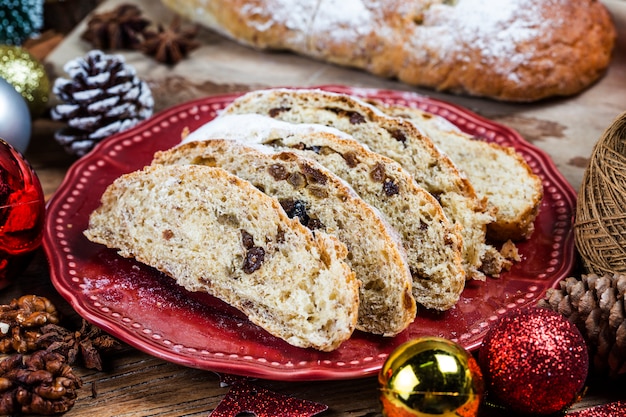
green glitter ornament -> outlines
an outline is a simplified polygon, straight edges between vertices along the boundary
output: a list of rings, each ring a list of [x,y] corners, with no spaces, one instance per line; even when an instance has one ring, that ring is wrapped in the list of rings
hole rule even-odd
[[[43,26],[43,0],[2,0],[0,3],[0,44],[15,45],[22,45],[25,40],[38,34]]]
[[[22,96],[26,101],[32,117],[35,118],[41,115],[46,108],[48,102],[51,87],[49,79],[42,64],[23,48],[16,46],[0,45],[0,76],[15,88]]]

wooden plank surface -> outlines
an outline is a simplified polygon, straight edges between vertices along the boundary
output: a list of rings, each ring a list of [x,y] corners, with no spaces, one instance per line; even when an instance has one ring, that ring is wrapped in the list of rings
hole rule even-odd
[[[607,0],[619,30],[619,40],[613,62],[605,77],[591,88],[575,97],[522,105],[447,95],[419,89],[352,70],[322,63],[285,53],[266,53],[249,49],[204,30],[200,31],[201,46],[188,58],[172,68],[159,64],[137,52],[123,52],[129,63],[136,67],[141,78],[149,82],[156,100],[157,111],[197,97],[274,86],[306,86],[326,84],[343,84],[356,86],[414,91],[463,106],[495,121],[514,128],[526,139],[548,153],[561,171],[576,189],[580,184],[583,172],[594,144],[615,117],[626,109],[626,3],[622,0]],[[77,403],[67,416],[207,416],[228,392],[228,387],[221,386],[217,374],[169,363],[127,347],[118,356],[106,358],[107,368],[101,372],[79,370],[84,382]],[[377,380],[372,377],[348,381],[298,382],[254,381],[259,385],[280,393],[319,402],[330,406],[323,416],[381,416]],[[43,118],[35,121],[33,138],[26,156],[39,175],[47,196],[52,195],[61,182],[67,169],[75,161],[51,138],[58,124]],[[67,317],[76,316],[70,306],[59,296],[50,283],[45,256],[39,251],[25,274],[11,286],[0,293],[0,302],[5,303],[20,295],[33,293],[49,297]],[[87,52],[91,47],[78,38],[84,27],[84,21],[47,57],[46,64],[52,75],[63,76],[63,63]],[[593,405],[626,398],[625,381],[614,382],[600,378],[591,379],[588,392],[571,410],[581,410]],[[167,23],[174,16],[157,1],[140,0],[134,2],[154,21]],[[124,0],[108,0],[101,4],[99,11],[111,9]],[[487,408],[480,412],[481,417],[506,415],[496,410]]]

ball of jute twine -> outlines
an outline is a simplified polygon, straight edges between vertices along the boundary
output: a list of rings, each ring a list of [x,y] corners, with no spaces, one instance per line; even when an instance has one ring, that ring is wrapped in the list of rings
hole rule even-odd
[[[584,266],[588,273],[602,274],[626,273],[626,112],[619,116],[607,129],[594,147],[589,164],[584,174],[582,184],[578,196],[574,229],[576,245]]]

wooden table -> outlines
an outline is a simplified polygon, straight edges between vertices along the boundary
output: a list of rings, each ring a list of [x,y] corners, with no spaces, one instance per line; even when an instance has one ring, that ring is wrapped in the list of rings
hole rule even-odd
[[[128,63],[136,67],[141,78],[149,82],[155,97],[157,111],[194,98],[234,91],[242,91],[271,86],[304,86],[334,84],[413,91],[458,104],[493,120],[516,129],[524,138],[548,153],[574,188],[578,188],[592,148],[604,130],[626,107],[626,2],[622,0],[606,0],[619,29],[619,39],[612,64],[603,79],[579,96],[521,105],[447,95],[419,89],[359,72],[284,53],[265,53],[245,48],[205,30],[198,35],[202,45],[185,60],[173,67],[162,66],[136,52],[124,52]],[[84,383],[74,408],[66,416],[208,416],[230,389],[221,385],[217,374],[172,364],[127,347],[118,356],[107,358],[107,368],[101,372],[78,369]],[[376,379],[371,377],[346,381],[302,382],[254,381],[258,385],[280,393],[329,405],[323,416],[381,416]],[[45,118],[34,121],[34,133],[26,157],[38,173],[46,195],[51,196],[60,184],[66,171],[75,159],[63,151],[51,136],[60,125]],[[0,302],[5,303],[23,294],[35,294],[49,297],[67,317],[75,316],[73,310],[57,293],[50,282],[47,262],[41,250],[21,278],[0,293]],[[603,378],[590,378],[587,395],[570,410],[581,410],[594,405],[626,398],[626,381],[610,382]],[[69,60],[84,55],[91,47],[78,38],[84,27],[84,21],[45,60],[52,77],[63,76],[62,65]],[[154,21],[168,23],[173,14],[155,1],[141,0],[134,2]],[[123,0],[111,0],[101,3],[100,10],[112,9]],[[496,416],[501,414],[495,409],[483,409],[480,416]]]

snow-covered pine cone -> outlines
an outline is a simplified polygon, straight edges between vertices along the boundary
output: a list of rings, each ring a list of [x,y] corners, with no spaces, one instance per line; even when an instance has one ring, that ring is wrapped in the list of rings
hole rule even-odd
[[[126,63],[122,55],[108,55],[99,50],[92,50],[84,57],[77,58],[66,63],[64,69],[71,79],[58,78],[54,83],[53,92],[62,102],[51,109],[52,120],[67,122],[67,127],[55,132],[55,138],[69,153],[79,156],[86,154],[100,141],[114,134],[132,127],[151,116],[154,108],[154,101],[147,83],[139,79],[134,68]]]

